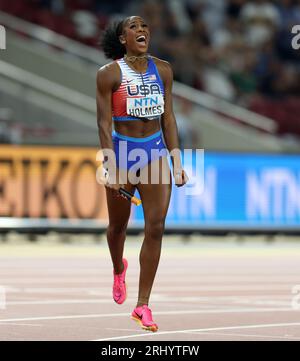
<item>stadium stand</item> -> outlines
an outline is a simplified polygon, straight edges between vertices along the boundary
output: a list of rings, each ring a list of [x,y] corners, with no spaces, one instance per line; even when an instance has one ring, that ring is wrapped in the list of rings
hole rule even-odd
[[[274,1],[262,0],[249,1],[245,0],[221,0],[217,1],[203,0],[126,1],[86,0],[32,0],[18,1],[0,0],[0,10],[50,29],[60,34],[93,47],[99,47],[100,34],[116,12],[118,17],[133,13],[139,13],[147,19],[152,29],[152,51],[159,57],[169,60],[174,68],[175,79],[193,87],[246,107],[265,116],[272,118],[278,122],[278,134],[292,133],[300,136],[300,55],[300,51],[293,50],[291,43],[293,35],[291,31],[292,24],[300,24],[300,0],[278,0]],[[190,66],[185,66],[187,59]],[[241,52],[246,56],[240,57]]]

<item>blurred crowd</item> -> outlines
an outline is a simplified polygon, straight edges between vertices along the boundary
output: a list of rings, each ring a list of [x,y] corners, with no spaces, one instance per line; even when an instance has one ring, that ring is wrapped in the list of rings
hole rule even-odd
[[[300,52],[293,49],[291,44],[293,35],[290,29],[296,24],[300,24],[300,1],[288,0],[275,1],[261,0],[250,1],[244,0],[188,0],[182,1],[172,0],[164,1],[145,1],[141,7],[141,13],[148,19],[154,37],[153,47],[155,54],[171,61],[175,71],[175,75],[178,80],[231,101],[245,102],[251,94],[259,92],[274,97],[282,96],[286,94],[300,95]]]
[[[300,51],[292,48],[292,38],[296,35],[291,32],[293,25],[300,24],[300,0],[125,0],[34,0],[14,1],[0,0],[0,7],[14,7],[14,14],[47,27],[89,45],[98,47],[101,33],[109,22],[132,14],[142,15],[149,24],[151,32],[151,54],[171,62],[174,72],[175,79],[201,90],[239,104],[282,120],[281,109],[288,106],[284,103],[274,114],[273,100],[278,100],[277,104],[288,99],[300,97]],[[285,117],[291,112],[290,108],[286,108]],[[271,106],[264,106],[271,101]],[[262,107],[261,99],[265,99]]]

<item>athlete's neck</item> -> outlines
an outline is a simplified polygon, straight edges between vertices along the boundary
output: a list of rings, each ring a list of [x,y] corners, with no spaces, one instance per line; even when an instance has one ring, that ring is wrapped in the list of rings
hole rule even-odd
[[[130,54],[125,54],[124,57],[125,60],[130,62],[131,63],[138,63],[143,64],[145,61],[149,56],[149,54],[147,53],[138,55]]]
[[[148,58],[149,56],[146,52],[145,54],[137,55],[124,54],[124,59],[130,67],[132,67],[135,71],[140,72],[142,73],[146,71],[148,65]]]

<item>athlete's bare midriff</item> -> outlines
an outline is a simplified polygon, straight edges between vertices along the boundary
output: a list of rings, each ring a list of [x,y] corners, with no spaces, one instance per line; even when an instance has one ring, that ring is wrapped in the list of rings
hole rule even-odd
[[[141,138],[149,136],[159,131],[160,129],[160,121],[157,119],[151,119],[153,120],[145,119],[140,119],[142,120],[128,121],[123,121],[121,122],[115,121],[114,124],[115,131],[121,134],[126,136],[133,137]]]

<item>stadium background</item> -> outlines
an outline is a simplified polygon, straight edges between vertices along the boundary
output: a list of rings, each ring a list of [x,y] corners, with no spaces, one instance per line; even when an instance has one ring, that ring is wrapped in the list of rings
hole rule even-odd
[[[0,340],[187,340],[299,340],[300,178],[300,50],[293,48],[297,34],[292,33],[293,26],[300,25],[300,0],[294,0],[181,0],[142,1],[130,0],[0,0],[0,24],[6,28],[6,50],[0,50],[0,333]],[[152,35],[150,53],[171,62],[174,72],[174,104],[182,149],[204,149],[204,160],[190,153],[185,164],[191,178],[198,171],[203,176],[184,189],[173,189],[160,265],[151,297],[152,310],[161,330],[154,335],[139,330],[128,320],[138,291],[138,256],[142,238],[143,222],[142,207],[133,207],[125,250],[130,266],[128,270],[129,297],[121,308],[111,301],[111,263],[105,236],[107,213],[104,188],[96,183],[98,141],[95,94],[97,69],[107,62],[99,46],[99,40],[106,24],[129,14],[141,14],[149,23]],[[202,194],[187,194],[202,189]]]
[[[291,0],[279,1],[209,0],[161,1],[103,1],[81,0],[74,1],[50,0],[7,1],[0,0],[0,22],[7,29],[7,49],[1,51],[0,70],[0,133],[1,147],[1,192],[0,215],[4,217],[24,218],[19,224],[40,226],[37,220],[53,218],[60,220],[79,219],[81,227],[88,227],[86,220],[99,219],[103,228],[107,219],[103,189],[93,181],[97,163],[94,155],[99,145],[95,117],[95,75],[98,68],[106,62],[98,46],[102,31],[109,22],[128,14],[141,14],[149,23],[152,33],[150,52],[171,62],[174,70],[174,101],[182,148],[204,149],[205,156],[202,183],[193,185],[205,189],[200,196],[185,196],[185,191],[174,189],[167,227],[188,230],[278,230],[294,231],[300,227],[299,137],[300,133],[300,85],[299,50],[292,48],[293,26],[300,23],[300,2]],[[142,210],[133,208],[131,225],[136,228],[142,228]],[[187,161],[190,172],[201,166],[190,156]],[[2,218],[2,226],[8,223]]]

